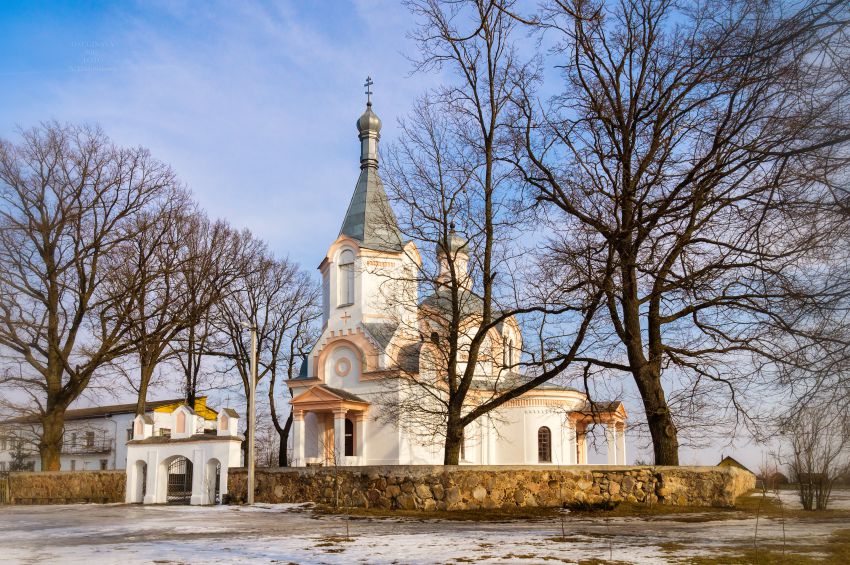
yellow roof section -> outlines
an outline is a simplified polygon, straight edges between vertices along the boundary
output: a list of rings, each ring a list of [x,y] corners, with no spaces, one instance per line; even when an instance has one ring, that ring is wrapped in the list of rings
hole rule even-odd
[[[218,412],[206,406],[206,396],[196,398],[195,402],[194,411],[206,420],[216,420],[217,418]],[[171,413],[179,407],[187,404],[183,401],[180,401],[164,405],[154,409],[154,412],[167,413]]]

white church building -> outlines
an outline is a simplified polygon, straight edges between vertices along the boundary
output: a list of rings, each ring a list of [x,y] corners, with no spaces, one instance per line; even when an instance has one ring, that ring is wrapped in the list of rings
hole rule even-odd
[[[323,278],[323,332],[302,366],[299,377],[289,381],[293,414],[292,465],[416,465],[443,464],[442,441],[424,442],[401,413],[395,419],[382,417],[382,411],[394,395],[404,394],[403,388],[393,386],[393,374],[401,370],[423,373],[436,370],[428,364],[429,316],[449,299],[429,288],[423,298],[416,284],[397,284],[422,264],[415,244],[402,238],[378,173],[378,145],[381,123],[368,102],[366,111],[357,121],[361,151],[361,171],[338,237],[333,241],[319,267]],[[585,393],[548,383],[504,404],[495,414],[483,416],[465,429],[460,463],[482,465],[587,464],[587,428],[593,424],[604,426],[608,464],[625,464],[625,411],[621,402],[589,403]],[[485,383],[517,366],[522,348],[522,331],[517,321],[511,318],[490,331],[488,346],[495,354],[477,369],[476,381]],[[455,269],[466,269],[466,244],[456,236],[453,243]],[[464,313],[475,324],[476,304],[482,303],[467,283]],[[386,296],[389,291],[415,295],[414,308],[397,306],[405,301]]]

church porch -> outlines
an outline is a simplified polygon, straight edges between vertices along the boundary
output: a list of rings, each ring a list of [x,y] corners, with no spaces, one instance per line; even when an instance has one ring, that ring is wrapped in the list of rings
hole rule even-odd
[[[348,392],[322,385],[315,385],[291,400],[293,415],[293,450],[291,466],[295,467],[315,465],[320,466],[347,466],[364,465],[366,461],[366,445],[365,440],[367,421],[366,416],[370,403]],[[309,441],[315,441],[315,445],[307,446]]]

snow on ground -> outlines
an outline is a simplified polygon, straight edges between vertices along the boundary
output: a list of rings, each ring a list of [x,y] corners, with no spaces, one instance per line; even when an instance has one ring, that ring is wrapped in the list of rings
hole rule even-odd
[[[671,515],[649,519],[566,517],[562,526],[558,518],[496,522],[447,521],[406,518],[388,519],[316,515],[305,505],[280,505],[260,504],[253,507],[222,506],[208,507],[104,505],[21,506],[0,508],[0,561],[7,563],[52,563],[94,565],[102,563],[235,563],[258,562],[334,564],[351,563],[537,563],[553,560],[574,563],[582,559],[612,560],[638,564],[669,563],[680,557],[719,548],[752,543],[755,521],[733,512],[728,519],[705,522],[697,515]],[[829,536],[842,522],[799,521],[785,524],[789,545],[796,541],[811,543]],[[782,538],[781,524],[764,517],[759,524],[759,539],[765,543]],[[691,546],[686,550],[670,548],[677,543]]]
[[[780,501],[790,509],[802,509],[802,505],[800,501],[798,491],[791,489],[784,489],[777,491],[767,491],[766,496],[774,499],[778,497]],[[829,509],[840,510],[850,510],[850,490],[846,489],[834,489],[831,494],[828,506]],[[750,496],[762,496],[762,492],[755,492]]]

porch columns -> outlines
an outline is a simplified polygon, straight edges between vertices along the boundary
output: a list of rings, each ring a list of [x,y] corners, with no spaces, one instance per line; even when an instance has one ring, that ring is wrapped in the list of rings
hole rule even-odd
[[[610,422],[605,425],[605,433],[607,450],[607,464],[612,465],[617,465],[617,458],[616,431],[614,422]]]
[[[583,465],[587,463],[587,436],[586,425],[582,423],[576,423],[576,434],[577,456],[577,464]]]
[[[333,413],[334,417],[334,451],[333,455],[334,463],[338,466],[345,464],[345,417],[347,410],[345,409],[335,409]]]
[[[626,456],[625,433],[625,422],[619,422],[615,425],[617,449],[617,465],[626,465]]]
[[[366,418],[364,412],[358,412],[355,417],[355,453],[358,458],[358,465],[366,465],[366,455],[365,451],[366,445],[365,439],[366,427]]]
[[[305,440],[304,437],[305,432],[304,427],[304,411],[293,407],[293,443],[292,466],[296,467],[301,466],[305,466],[304,449]]]

